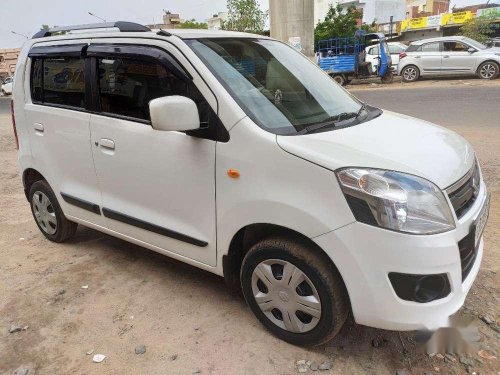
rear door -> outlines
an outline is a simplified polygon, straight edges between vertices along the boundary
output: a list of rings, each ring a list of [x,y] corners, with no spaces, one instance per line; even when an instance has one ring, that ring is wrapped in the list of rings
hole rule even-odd
[[[64,212],[68,216],[77,218],[102,226],[104,221],[99,214],[100,191],[97,181],[90,144],[90,114],[88,110],[88,99],[86,93],[86,60],[81,56],[89,41],[81,39],[76,41],[66,41],[47,44],[36,44],[30,51],[25,80],[30,83],[31,92],[26,92],[25,110],[34,166],[48,181],[55,193]]]
[[[97,111],[91,118],[91,129],[92,147],[96,169],[102,191],[102,204],[107,226],[111,230],[155,247],[158,251],[168,254],[172,253],[213,267],[216,263],[215,160],[216,140],[206,133],[217,124],[217,103],[215,97],[181,53],[167,42],[135,39],[103,39],[94,39],[88,50],[97,76],[94,82]],[[148,102],[153,99],[170,95],[180,95],[189,97],[197,103],[202,124],[208,129],[193,132],[159,131],[151,127]]]
[[[414,56],[418,64],[421,69],[421,73],[426,74],[439,74],[441,71],[441,63],[442,59],[441,44],[440,42],[433,42],[429,43],[426,43],[420,46]]]
[[[477,55],[468,51],[470,47],[466,44],[456,41],[443,41],[443,49],[442,70],[444,74],[471,74],[475,73],[476,62],[477,60]]]

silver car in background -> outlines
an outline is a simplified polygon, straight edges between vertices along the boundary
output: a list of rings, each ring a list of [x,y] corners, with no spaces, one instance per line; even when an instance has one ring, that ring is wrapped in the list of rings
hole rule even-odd
[[[500,48],[496,47],[488,47],[472,39],[461,36],[451,36],[422,40],[411,43],[404,53],[400,53],[400,60],[398,66],[398,74],[402,76],[403,81],[408,82],[412,82],[417,80],[422,76],[468,75],[476,75],[483,79],[493,79],[498,76],[500,69]]]

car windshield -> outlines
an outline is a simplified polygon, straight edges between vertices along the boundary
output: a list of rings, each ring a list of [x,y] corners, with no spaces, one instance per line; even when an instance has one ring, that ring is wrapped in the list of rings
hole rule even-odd
[[[463,41],[477,49],[482,50],[488,48],[485,45],[473,39],[469,38],[464,38]]]
[[[315,127],[341,120],[355,119],[362,109],[362,104],[332,80],[311,61],[291,47],[281,42],[267,39],[237,38],[214,38],[212,39],[195,39],[186,41],[225,87],[250,118],[264,129],[275,134],[292,135],[302,132],[311,125]]]

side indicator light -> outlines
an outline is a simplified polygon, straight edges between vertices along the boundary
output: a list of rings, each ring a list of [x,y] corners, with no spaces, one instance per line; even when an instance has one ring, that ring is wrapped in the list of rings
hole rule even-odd
[[[227,172],[228,176],[231,178],[232,178],[236,179],[240,177],[240,175],[239,171],[238,171],[234,169],[229,169]]]

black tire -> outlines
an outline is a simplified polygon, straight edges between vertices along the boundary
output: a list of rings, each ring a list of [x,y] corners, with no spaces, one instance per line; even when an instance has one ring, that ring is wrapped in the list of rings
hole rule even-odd
[[[419,68],[413,65],[409,65],[402,69],[401,74],[402,80],[405,82],[414,82],[418,80],[420,76],[420,73]]]
[[[489,80],[495,79],[499,74],[500,69],[499,65],[495,62],[491,61],[486,61],[479,66],[477,72],[479,78]]]
[[[349,302],[347,292],[340,275],[326,255],[301,240],[282,237],[272,237],[259,242],[250,249],[244,258],[241,269],[241,281],[243,294],[253,312],[263,325],[277,337],[292,344],[302,346],[315,346],[325,343],[334,338],[345,322],[349,311]],[[252,276],[255,269],[261,262],[274,259],[281,260],[290,263],[306,275],[315,287],[321,303],[321,315],[315,327],[307,332],[301,333],[295,333],[278,326],[267,317],[256,302],[252,288]]]
[[[44,236],[51,241],[59,243],[64,242],[75,235],[77,228],[77,224],[68,220],[64,215],[53,191],[48,183],[44,180],[39,180],[32,185],[29,192],[29,201],[34,220]],[[49,211],[55,213],[56,224],[54,233],[49,233],[39,222],[35,214],[34,195],[41,196],[37,193],[43,193],[48,199],[50,203],[50,207]]]
[[[381,78],[381,82],[384,84],[388,84],[392,83],[394,79],[394,75],[393,75],[392,71],[387,71],[385,75],[382,77]]]
[[[335,74],[337,75],[332,75],[332,79],[336,81],[336,82],[342,86],[345,86],[346,82],[346,79],[344,75],[340,74]]]

